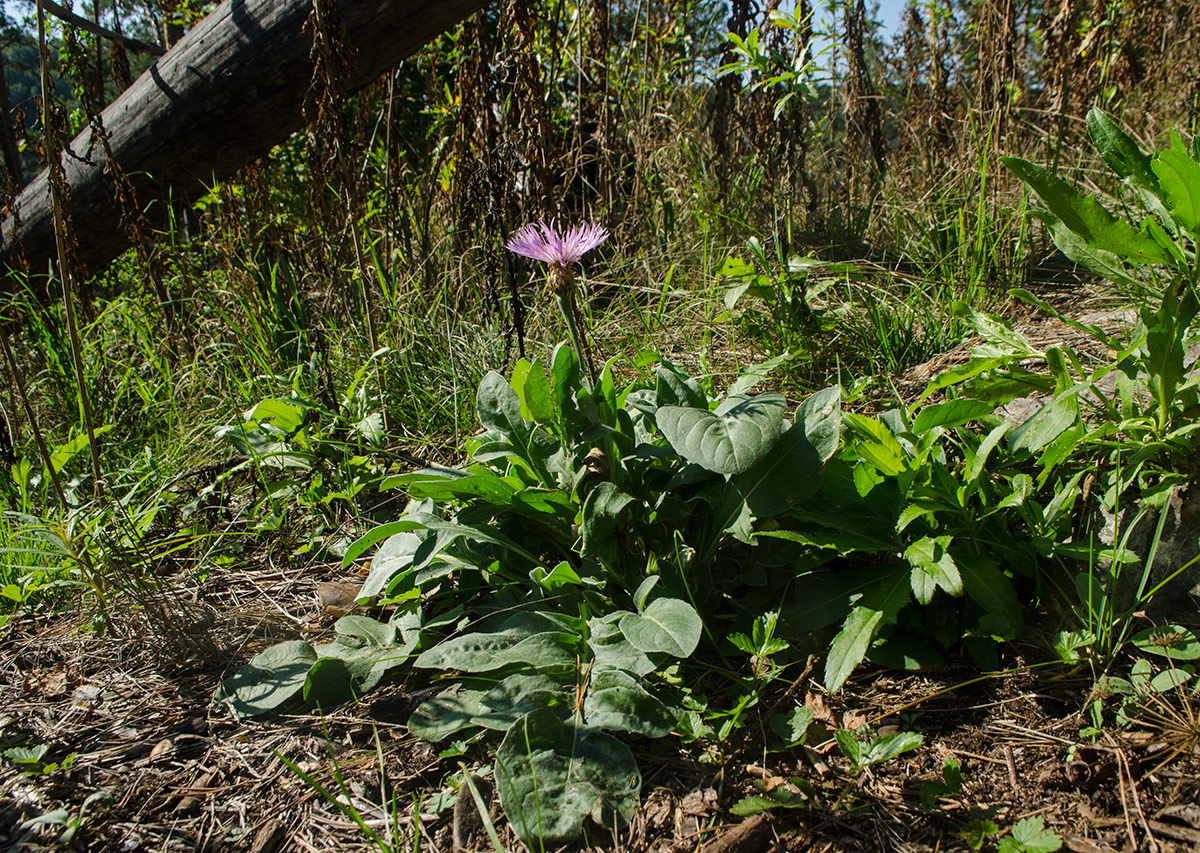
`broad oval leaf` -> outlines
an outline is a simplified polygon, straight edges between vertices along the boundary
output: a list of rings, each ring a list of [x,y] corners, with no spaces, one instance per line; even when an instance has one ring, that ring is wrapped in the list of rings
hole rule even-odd
[[[667,706],[647,691],[639,679],[623,671],[611,669],[594,669],[590,682],[583,709],[584,720],[594,728],[637,733],[654,738],[663,737],[670,733],[675,723],[675,717]]]
[[[642,778],[630,749],[612,736],[595,729],[576,726],[560,719],[553,711],[544,708],[530,712],[514,724],[505,737],[496,755],[495,777],[502,806],[517,836],[533,849],[540,849],[540,844],[576,840],[583,836],[588,819],[609,829],[630,822],[637,808]]]
[[[311,645],[301,640],[292,640],[271,647],[258,654],[248,663],[231,676],[222,681],[214,695],[213,702],[228,704],[238,717],[250,717],[273,710],[299,694],[303,690],[309,671],[317,661],[317,654]]]
[[[752,397],[730,396],[713,412],[684,406],[661,406],[656,413],[657,425],[674,450],[686,459],[716,473],[735,474],[746,471],[764,457],[778,440],[782,430],[785,399],[779,392],[770,392]]]
[[[520,639],[511,632],[487,633],[474,633],[452,638],[441,643],[418,656],[414,663],[414,667],[471,672],[484,672],[514,663],[522,663],[537,668],[573,666],[578,660],[580,637],[563,632],[547,631]]]
[[[458,684],[421,703],[414,711],[406,724],[411,733],[431,742],[437,742],[459,731],[476,726],[474,719],[485,711],[481,701],[487,690],[471,690]]]
[[[479,701],[481,711],[471,720],[474,724],[493,730],[507,731],[515,722],[527,713],[542,708],[552,708],[560,705],[570,710],[566,703],[570,697],[565,687],[560,683],[540,673],[523,672],[509,676],[487,692]]]
[[[497,431],[511,438],[517,435],[523,425],[520,413],[520,402],[516,393],[506,380],[497,372],[489,371],[481,382],[477,392],[477,410],[481,424],[488,429]]]
[[[702,629],[702,622],[695,609],[688,603],[678,599],[661,598],[655,600],[640,614],[629,614],[620,620],[620,629],[631,644],[642,652],[651,653],[660,652],[683,658],[689,657],[698,644]]]
[[[1177,625],[1168,625],[1160,628],[1156,627],[1146,629],[1130,637],[1130,642],[1142,651],[1178,660],[1200,660],[1200,641],[1195,633],[1184,627]]]

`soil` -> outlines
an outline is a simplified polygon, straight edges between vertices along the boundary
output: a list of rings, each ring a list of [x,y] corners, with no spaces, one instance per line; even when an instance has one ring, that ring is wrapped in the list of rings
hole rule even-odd
[[[354,582],[332,566],[315,565],[295,572],[269,569],[232,578],[204,636],[223,653],[197,643],[192,653],[146,644],[156,627],[127,620],[105,634],[27,616],[8,626],[0,682],[0,725],[5,747],[47,745],[43,762],[71,765],[34,773],[0,760],[0,844],[16,850],[60,849],[61,825],[20,829],[23,823],[61,808],[77,819],[89,795],[103,791],[109,796],[87,806],[74,841],[77,849],[101,851],[362,851],[374,849],[364,830],[281,761],[281,756],[337,794],[340,774],[342,801],[352,803],[369,828],[386,838],[390,825],[397,850],[491,850],[477,810],[454,788],[461,765],[473,771],[506,851],[523,849],[505,823],[492,790],[486,744],[473,744],[463,756],[445,757],[408,733],[404,723],[414,704],[402,685],[391,685],[323,717],[306,713],[239,722],[209,700],[220,679],[252,654],[283,637],[322,638],[342,609],[331,602],[328,584]],[[785,671],[757,706],[763,710],[803,703],[815,713],[806,745],[785,753],[764,751],[760,716],[709,751],[671,739],[634,743],[643,776],[642,805],[632,824],[584,849],[632,851],[910,851],[970,849],[964,833],[974,821],[991,820],[1002,835],[1023,818],[1040,817],[1070,851],[1200,850],[1200,770],[1194,696],[1166,694],[1138,725],[1082,738],[1093,680],[1089,672],[1026,667],[1047,658],[1047,652],[1009,646],[1005,674],[982,677],[967,666],[930,675],[864,670],[834,697],[807,673]],[[832,739],[836,727],[880,734],[914,730],[925,737],[921,748],[854,775]],[[798,808],[777,808],[758,816],[736,817],[729,808],[746,796],[784,786]],[[953,756],[962,767],[962,789],[922,808],[921,791]],[[982,849],[997,849],[993,834]]]

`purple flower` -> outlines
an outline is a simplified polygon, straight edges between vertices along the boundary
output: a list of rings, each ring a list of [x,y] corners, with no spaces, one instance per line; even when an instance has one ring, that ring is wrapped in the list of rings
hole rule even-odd
[[[548,226],[543,220],[535,224],[528,224],[519,229],[506,244],[507,249],[522,256],[542,261],[565,269],[582,258],[584,254],[602,244],[608,238],[608,232],[603,226],[587,223],[578,224],[559,234],[555,229],[553,220]]]

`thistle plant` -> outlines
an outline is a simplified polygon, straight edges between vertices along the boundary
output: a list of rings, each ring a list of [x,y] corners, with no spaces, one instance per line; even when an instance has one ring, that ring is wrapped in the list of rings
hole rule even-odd
[[[574,349],[580,359],[585,365],[592,382],[596,382],[596,373],[575,294],[575,264],[588,252],[602,244],[608,238],[608,231],[602,226],[585,222],[571,227],[560,234],[556,229],[552,219],[550,225],[541,220],[536,224],[528,224],[519,229],[506,244],[507,249],[521,256],[545,262],[547,266],[547,282],[556,299]]]

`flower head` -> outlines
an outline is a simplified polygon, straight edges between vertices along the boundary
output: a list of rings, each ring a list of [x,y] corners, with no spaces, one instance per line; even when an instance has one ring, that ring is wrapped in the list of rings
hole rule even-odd
[[[506,244],[506,248],[514,253],[565,269],[582,258],[584,254],[602,244],[608,238],[608,232],[604,227],[586,222],[573,226],[561,234],[556,231],[553,221],[549,224],[540,221],[536,224],[528,224],[519,229]]]

